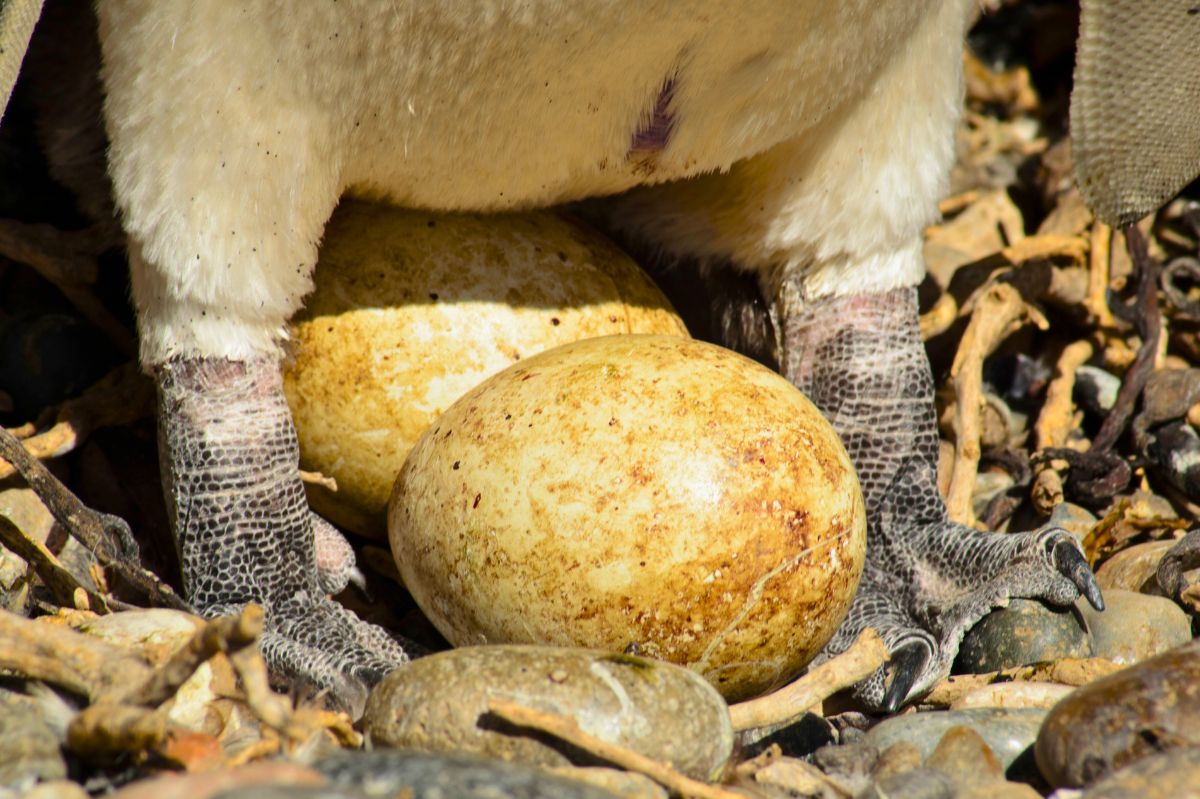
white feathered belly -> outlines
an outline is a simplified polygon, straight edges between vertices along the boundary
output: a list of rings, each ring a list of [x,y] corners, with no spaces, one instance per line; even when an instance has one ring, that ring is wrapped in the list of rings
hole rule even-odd
[[[747,170],[745,191],[736,181],[696,186],[693,197],[670,198],[678,230],[662,229],[686,250],[726,253],[753,269],[790,258],[854,260],[862,227],[863,247],[889,248],[899,229],[911,240],[941,183],[957,83],[957,45],[965,0],[691,0],[245,0],[99,0],[113,184],[134,249],[134,293],[148,362],[193,349],[238,357],[270,347],[310,286],[309,273],[324,224],[341,192],[381,195],[401,205],[443,210],[495,210],[541,206],[731,170],[758,155],[791,147],[779,168],[768,161]],[[836,221],[844,194],[862,198],[868,219],[872,203],[900,210],[891,219]],[[821,241],[805,242],[792,216],[826,217]],[[931,87],[913,86],[914,62],[931,61]],[[890,119],[914,116],[928,129],[906,126],[895,139]],[[912,274],[912,242],[907,240],[904,278]],[[867,107],[869,122],[843,126]],[[879,198],[879,183],[900,191]]]
[[[322,127],[330,148],[320,155],[338,166],[342,184],[384,190],[399,204],[451,209],[540,205],[719,170],[812,128],[857,99],[902,44],[930,3],[805,0],[570,0],[439,0],[198,3],[187,0],[103,0],[101,8],[127,6],[162,38],[155,59],[178,62],[187,78],[213,87],[211,113],[247,111],[229,123],[254,126],[255,104],[265,125],[273,121],[272,106],[283,100],[309,126]]]

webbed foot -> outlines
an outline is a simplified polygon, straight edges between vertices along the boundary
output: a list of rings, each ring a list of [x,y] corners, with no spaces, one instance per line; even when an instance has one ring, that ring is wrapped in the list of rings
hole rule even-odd
[[[276,361],[269,359],[241,362],[212,358],[174,359],[158,368],[160,435],[166,492],[172,512],[187,598],[203,615],[214,616],[235,611],[252,601],[265,607],[267,629],[260,646],[272,670],[296,683],[328,692],[335,702],[354,713],[360,712],[370,686],[408,658],[399,644],[383,629],[366,623],[325,595],[343,587],[354,572],[353,552],[335,529],[309,511],[298,471],[298,446]]]
[[[919,529],[899,530],[895,532],[925,554],[921,557],[892,556],[896,560],[886,570],[873,560],[866,570],[848,617],[825,650],[830,655],[845,650],[863,627],[874,627],[894,654],[890,664],[856,687],[856,695],[867,705],[893,713],[909,698],[925,692],[949,672],[964,634],[989,612],[1014,597],[1037,598],[1055,605],[1069,605],[1081,594],[1098,610],[1104,609],[1100,589],[1073,536],[1057,527],[1019,534],[984,533],[947,522]]]
[[[868,520],[867,564],[849,615],[824,652],[826,657],[845,650],[864,626],[876,628],[893,654],[892,662],[857,687],[856,695],[869,706],[892,711],[948,674],[965,632],[987,613],[1014,597],[1036,598],[1058,605],[1070,604],[1082,594],[1099,610],[1104,606],[1100,590],[1074,537],[1057,527],[1019,534],[983,533],[951,522],[936,486],[937,438],[932,376],[920,336],[915,289],[898,289],[880,294],[825,298],[785,317],[783,370],[832,421],[856,466],[866,501]]]

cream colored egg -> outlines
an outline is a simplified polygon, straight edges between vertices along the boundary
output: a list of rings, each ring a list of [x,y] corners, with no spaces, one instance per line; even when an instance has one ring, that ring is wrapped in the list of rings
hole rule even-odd
[[[398,475],[389,510],[389,538],[404,582],[432,622],[453,644],[526,643],[581,646],[620,651],[634,643],[648,656],[682,664],[703,674],[731,701],[761,693],[790,679],[820,651],[846,615],[861,573],[866,545],[864,504],[852,464],[831,426],[799,391],[777,374],[724,348],[668,336],[610,336],[560,346],[510,367],[463,396],[425,432]]]
[[[303,467],[335,478],[339,489],[333,496],[319,491],[309,495],[317,509],[338,523],[365,535],[384,536],[386,503],[397,471],[426,426],[466,391],[510,364],[556,345],[589,337],[628,332],[687,335],[681,322],[657,288],[622,251],[586,226],[549,212],[492,216],[428,214],[363,202],[344,202],[328,224],[315,275],[315,290],[292,327],[293,348],[283,381],[298,431]]]

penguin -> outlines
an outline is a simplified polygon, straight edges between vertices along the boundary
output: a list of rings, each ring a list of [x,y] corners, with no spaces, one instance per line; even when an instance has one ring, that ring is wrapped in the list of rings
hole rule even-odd
[[[855,689],[867,706],[893,711],[947,674],[965,630],[1009,597],[1032,597],[1065,606],[1082,595],[1100,609],[1102,594],[1073,536],[1057,527],[1004,535],[967,529],[950,521],[936,485],[937,436],[931,371],[919,334],[916,287],[923,276],[922,235],[947,187],[962,93],[961,47],[974,0],[820,2],[816,0],[640,0],[391,0],[195,2],[191,0],[97,0],[109,176],[128,243],[142,364],[157,381],[164,480],[188,600],[206,616],[232,612],[253,601],[267,611],[262,650],[274,671],[323,687],[347,707],[360,707],[370,686],[409,657],[397,640],[328,599],[317,564],[329,530],[307,507],[298,470],[298,448],[279,373],[287,322],[309,292],[322,230],[342,195],[364,195],[430,211],[507,211],[589,200],[615,234],[663,257],[748,275],[765,298],[780,372],[811,398],[837,429],[857,469],[868,511],[868,556],[857,598],[825,656],[844,650],[863,627],[875,627],[893,654],[890,663]],[[1137,1],[1109,2],[1099,61]],[[1196,40],[1196,17],[1174,0],[1151,14],[1167,14]],[[1112,146],[1090,162],[1111,178]],[[1102,77],[1090,80],[1101,96],[1113,93]]]

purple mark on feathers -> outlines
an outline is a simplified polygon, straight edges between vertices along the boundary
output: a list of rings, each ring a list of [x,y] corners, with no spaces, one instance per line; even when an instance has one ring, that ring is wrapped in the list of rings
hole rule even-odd
[[[641,153],[656,152],[665,149],[674,125],[675,119],[669,106],[675,90],[675,77],[669,77],[662,85],[649,116],[634,134],[631,141],[630,153]]]

